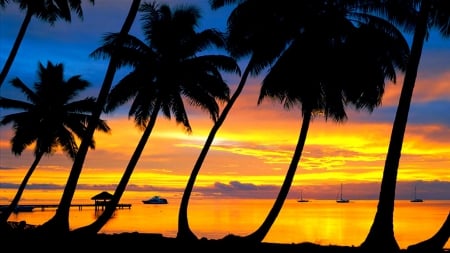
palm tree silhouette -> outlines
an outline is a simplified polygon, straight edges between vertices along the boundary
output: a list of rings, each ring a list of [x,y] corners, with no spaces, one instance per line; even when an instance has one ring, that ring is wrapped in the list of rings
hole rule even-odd
[[[168,5],[159,5],[155,2],[142,4],[141,9],[143,13],[143,30],[147,44],[132,36],[128,36],[120,49],[115,48],[122,56],[118,65],[130,64],[135,69],[122,79],[111,91],[106,108],[108,112],[127,102],[132,101],[128,116],[134,116],[135,125],[145,130],[133,154],[109,205],[96,221],[90,225],[75,231],[90,231],[96,233],[103,227],[112,215],[122,195],[155,125],[159,112],[169,119],[173,116],[176,122],[183,125],[186,131],[192,132],[184,102],[183,97],[193,105],[209,112],[211,118],[215,121],[220,110],[216,100],[225,101],[229,98],[229,88],[220,75],[220,70],[239,72],[238,66],[232,57],[221,55],[197,55],[212,45],[224,46],[222,34],[210,29],[199,32],[195,31],[200,15],[199,10],[193,6],[185,6],[171,10]],[[111,45],[117,43],[117,34],[113,34],[105,38],[106,44],[94,52],[94,55],[111,55]]]
[[[256,231],[244,237],[256,241],[262,241],[269,231],[280,211],[287,196],[299,163],[311,121],[319,115],[337,122],[343,122],[348,119],[344,108],[351,106],[358,110],[365,110],[371,112],[380,105],[384,91],[386,80],[396,82],[396,69],[404,70],[409,51],[408,44],[400,32],[382,20],[368,16],[357,20],[349,18],[357,13],[347,6],[331,6],[325,5],[316,17],[312,17],[302,30],[301,34],[291,43],[289,47],[270,70],[263,82],[258,103],[267,97],[277,100],[283,104],[284,108],[289,110],[298,105],[301,109],[303,120],[297,144],[285,178],[274,204],[268,215],[262,224]]]
[[[89,142],[84,140],[92,138],[94,132],[104,108],[108,95],[110,91],[117,67],[117,63],[120,57],[118,54],[112,54],[111,58],[108,65],[103,82],[96,101],[96,106],[93,111],[91,120],[88,123],[87,129],[81,143],[73,164],[65,187],[58,207],[53,217],[37,228],[41,231],[53,234],[57,234],[69,232],[69,213],[72,201],[83,166],[89,147]],[[140,6],[140,0],[133,0],[130,6],[130,8],[120,31],[120,37],[125,37],[128,33],[134,21]]]
[[[261,1],[242,1],[251,3],[250,8],[245,5],[244,10],[239,9],[239,6],[232,12],[228,20],[228,30],[229,34],[228,38],[227,47],[232,56],[238,59],[249,57],[248,63],[242,74],[241,79],[236,89],[230,99],[225,106],[210,132],[192,170],[183,194],[179,210],[177,238],[185,240],[198,239],[190,228],[188,223],[187,210],[189,201],[195,182],[197,176],[206,157],[210,147],[218,131],[224,122],[229,112],[245,86],[247,79],[250,75],[256,76],[277,58],[286,45],[286,38],[290,36],[290,30],[285,29],[289,22],[287,21],[281,22],[270,15],[278,5],[271,4]],[[256,22],[251,24],[252,33],[248,33],[244,40],[239,32],[246,31],[246,27],[241,27],[242,22],[236,20],[241,15],[234,15],[242,11],[248,11],[247,13],[256,19],[256,15],[261,18]],[[222,1],[210,0],[212,9],[216,9],[226,4],[235,2],[237,1]],[[292,7],[295,2],[286,2]],[[295,10],[294,7],[289,10]]]
[[[12,152],[16,155],[21,155],[28,145],[35,143],[34,151],[35,159],[28,171],[8,208],[0,214],[0,223],[5,224],[14,209],[18,204],[29,179],[43,156],[53,154],[58,146],[73,160],[79,148],[74,137],[83,138],[86,130],[87,123],[91,116],[91,112],[95,106],[95,99],[91,97],[76,101],[72,100],[83,90],[89,86],[88,82],[76,75],[64,81],[63,74],[64,69],[62,64],[53,64],[49,61],[46,67],[39,63],[38,72],[39,79],[34,85],[34,91],[27,86],[18,78],[12,79],[11,84],[25,94],[28,102],[0,97],[0,107],[12,109],[19,111],[4,116],[0,122],[0,126],[12,123],[15,134],[11,140]],[[100,119],[97,129],[106,132],[110,130],[106,123]],[[90,147],[95,148],[95,140],[89,139]]]
[[[362,248],[376,250],[379,252],[388,252],[398,251],[399,247],[394,235],[393,226],[393,220],[395,193],[398,170],[403,142],[413,93],[421,57],[423,46],[429,36],[429,30],[433,28],[437,29],[443,37],[450,37],[450,8],[449,1],[445,0],[437,0],[415,1],[403,0],[401,1],[379,1],[379,5],[376,10],[379,14],[387,16],[391,21],[396,23],[405,28],[405,32],[413,32],[413,38],[411,46],[411,55],[406,69],[399,101],[392,129],[390,141],[386,157],[377,209],[373,223],[367,236],[361,245]]]
[[[13,46],[2,70],[0,73],[0,87],[1,87],[10,69],[24,37],[30,22],[33,16],[51,24],[52,25],[59,19],[69,22],[71,22],[71,10],[75,11],[78,17],[83,18],[83,12],[81,6],[81,0],[76,1],[72,0],[65,0],[61,1],[51,0],[12,0],[12,2],[17,2],[21,10],[26,10],[26,13],[18,34],[14,42]],[[5,0],[1,0],[0,5],[3,7],[9,1]],[[89,1],[94,5],[94,0]]]

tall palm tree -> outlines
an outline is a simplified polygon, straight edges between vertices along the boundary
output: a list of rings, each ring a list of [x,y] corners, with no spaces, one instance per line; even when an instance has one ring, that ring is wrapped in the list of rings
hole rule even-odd
[[[1,87],[10,69],[24,37],[30,22],[33,16],[51,24],[52,25],[59,19],[69,22],[71,22],[71,10],[75,11],[78,17],[83,18],[83,12],[81,6],[81,0],[12,0],[12,2],[17,2],[21,10],[26,10],[26,13],[18,34],[14,42],[13,46],[2,70],[0,73],[0,87]],[[0,5],[2,6],[9,1],[7,0],[1,0]],[[94,0],[89,1],[94,4]]]
[[[211,2],[213,8],[223,7],[223,5],[237,2],[238,6],[233,10],[228,20],[228,30],[230,34],[230,50],[234,56],[240,57],[250,55],[250,60],[248,66],[243,75],[237,90],[220,117],[218,123],[226,116],[227,109],[231,107],[233,100],[239,93],[245,82],[249,68],[255,68],[257,73],[276,59],[283,50],[285,46],[290,44],[295,37],[308,23],[323,22],[322,16],[318,19],[313,16],[323,12],[328,8],[329,14],[336,10],[334,6],[347,6],[350,11],[355,5],[354,1],[341,1],[338,5],[335,1],[331,3],[324,1],[303,1],[301,8],[291,1],[285,1],[274,3],[270,1],[254,1],[250,0],[242,1],[224,1],[218,0]],[[180,208],[178,238],[195,238],[194,234],[190,231],[187,219],[187,203],[198,172],[220,124],[216,124],[211,131],[207,141],[194,167],[183,196]],[[284,183],[273,209],[259,230],[247,237],[253,240],[262,240],[278,214],[289,188],[291,179],[287,178]],[[370,22],[378,21],[378,25],[388,27],[392,31],[386,31],[386,34],[396,35],[392,38],[402,50],[396,54],[398,63],[404,62],[407,49],[404,39],[395,28],[379,20],[374,19]],[[330,33],[346,32],[341,29],[349,26],[350,21],[340,23],[335,20],[329,20],[321,29],[331,25]],[[289,176],[293,176],[292,169],[296,168],[295,158],[299,158],[302,146],[298,146],[291,167]],[[353,92],[353,99],[357,99],[363,91],[362,87],[355,86]],[[361,22],[372,17],[353,13],[354,17]],[[387,69],[381,76],[391,79],[396,76],[388,76],[394,69]],[[377,95],[373,92],[372,103],[377,103]],[[264,38],[270,35],[278,40],[272,41]],[[377,79],[377,85],[384,83],[384,79]],[[368,103],[368,100],[364,101],[360,101],[354,100],[355,103]],[[302,134],[300,138],[304,138],[307,136]],[[304,119],[305,124],[310,120]],[[344,24],[343,28],[338,26]],[[253,66],[254,62],[259,64]]]
[[[155,125],[159,112],[168,118],[175,117],[176,122],[183,125],[186,131],[192,132],[183,97],[191,104],[209,112],[211,118],[216,121],[219,111],[219,106],[215,100],[226,101],[229,95],[229,88],[222,78],[220,70],[235,72],[239,73],[239,67],[232,57],[221,55],[211,55],[205,54],[198,56],[203,51],[212,45],[223,46],[224,42],[222,34],[210,28],[200,32],[195,32],[200,16],[199,10],[193,6],[185,6],[171,10],[169,6],[164,4],[160,6],[155,2],[142,4],[141,8],[143,13],[143,31],[146,43],[131,35],[126,38],[119,52],[122,56],[120,64],[131,64],[134,70],[122,79],[112,90],[106,108],[108,112],[129,101],[132,100],[129,116],[134,116],[135,124],[145,130],[133,154],[109,205],[95,222],[75,231],[85,231],[98,232],[109,219],[113,213],[122,195]],[[111,45],[117,43],[117,34],[112,34],[106,38],[106,45],[93,53],[95,55],[111,55]]]
[[[361,245],[362,248],[369,249],[378,250],[378,252],[389,252],[398,251],[399,247],[396,241],[393,230],[393,216],[396,185],[398,170],[410,106],[419,66],[423,47],[429,36],[430,29],[437,29],[443,37],[450,37],[450,2],[446,0],[403,0],[389,1],[385,0],[383,1],[378,1],[379,6],[376,6],[375,11],[386,16],[392,21],[404,27],[406,32],[413,32],[413,38],[411,46],[411,54],[408,65],[406,69],[399,101],[394,121],[389,145],[384,167],[377,209],[373,223],[367,236]],[[371,12],[375,9],[370,8]]]
[[[320,115],[337,122],[342,122],[347,119],[345,108],[351,106],[358,110],[364,109],[371,112],[380,105],[384,91],[386,80],[396,82],[396,71],[404,69],[409,49],[406,41],[400,32],[389,26],[385,21],[366,16],[363,23],[359,20],[351,20],[348,10],[345,6],[341,6],[331,12],[321,12],[308,23],[313,26],[305,26],[301,35],[290,46],[275,64],[263,81],[258,104],[266,97],[278,100],[283,104],[285,109],[291,109],[297,105],[301,106],[301,112],[303,119],[298,141],[290,164],[280,191],[270,212],[260,227],[245,238],[255,241],[262,241],[269,231],[280,211],[288,193],[301,157],[310,124],[315,117]],[[365,23],[366,18],[370,18],[370,22]]]
[[[85,137],[81,142],[80,146],[71,169],[67,183],[57,209],[53,217],[37,228],[40,230],[49,233],[64,233],[69,232],[69,213],[73,197],[75,192],[79,177],[82,171],[83,166],[89,147],[89,142],[86,140],[93,137],[94,132],[104,108],[117,68],[117,63],[121,56],[117,54],[112,54],[105,75],[99,94],[96,101],[96,106],[93,111],[91,120],[88,123],[87,129],[85,133]],[[139,0],[133,0],[130,6],[130,8],[119,34],[120,37],[125,37],[129,32],[137,14],[141,1]]]
[[[34,153],[35,159],[24,178],[8,208],[0,214],[0,223],[5,224],[18,203],[29,179],[43,156],[53,154],[58,146],[73,160],[79,148],[74,137],[83,138],[85,133],[88,120],[95,105],[95,99],[91,97],[80,100],[73,100],[80,92],[89,86],[88,82],[76,75],[64,81],[63,73],[64,69],[62,64],[53,64],[49,61],[46,67],[39,63],[38,72],[39,79],[34,85],[34,92],[18,78],[12,79],[11,84],[25,94],[28,101],[24,101],[0,97],[0,108],[20,110],[5,116],[0,122],[0,126],[12,123],[15,134],[11,140],[12,152],[16,155],[21,155],[28,145],[35,143]],[[101,120],[97,126],[98,130],[109,132],[109,128],[105,122]],[[95,148],[94,139],[89,139],[90,147]]]
[[[230,99],[226,104],[220,115],[210,131],[203,147],[192,170],[183,194],[179,210],[177,238],[185,240],[196,240],[197,238],[190,228],[188,221],[187,212],[189,200],[195,183],[196,178],[218,131],[224,122],[228,114],[245,86],[247,79],[250,75],[256,76],[273,62],[285,48],[287,39],[291,36],[291,30],[286,29],[289,25],[289,20],[281,20],[276,17],[271,15],[279,5],[273,3],[273,1],[263,0],[251,1],[243,1],[244,3],[234,10],[228,19],[228,31],[234,31],[228,38],[228,49],[232,56],[238,59],[250,58],[237,87]],[[240,27],[241,22],[236,19],[241,17],[240,12],[245,12],[255,18],[259,22],[250,23],[248,27]],[[223,6],[223,1],[209,0],[213,9],[219,8]],[[245,41],[237,32],[248,30],[253,31],[247,35]],[[287,5],[294,7],[295,1],[286,1]],[[241,2],[232,0],[226,3]],[[286,8],[286,10],[294,10],[295,8]]]

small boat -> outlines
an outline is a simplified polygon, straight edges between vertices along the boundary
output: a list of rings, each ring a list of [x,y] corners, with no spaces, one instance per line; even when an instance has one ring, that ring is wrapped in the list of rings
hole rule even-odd
[[[412,202],[423,202],[423,199],[419,198],[417,198],[416,189],[416,185],[414,188],[414,198],[409,201]]]
[[[303,199],[302,192],[301,190],[300,195],[300,199],[296,202],[309,202],[309,200],[305,199]]]
[[[343,190],[343,186],[341,183],[340,193],[339,198],[335,201],[338,203],[348,203],[351,201],[348,199],[344,199],[343,196],[343,192],[342,188]]]
[[[167,199],[159,197],[160,196],[153,196],[152,198],[145,200],[141,201],[145,204],[168,204],[168,203]]]

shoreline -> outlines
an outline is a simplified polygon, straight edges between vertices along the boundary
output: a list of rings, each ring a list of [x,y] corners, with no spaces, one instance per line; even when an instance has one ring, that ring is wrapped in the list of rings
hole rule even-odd
[[[126,232],[109,234],[107,233],[98,233],[94,235],[87,235],[73,234],[69,233],[64,236],[51,236],[33,231],[38,225],[25,224],[27,222],[8,222],[11,228],[8,233],[2,236],[8,244],[18,246],[17,250],[30,250],[52,252],[59,252],[70,247],[70,251],[106,251],[117,252],[121,251],[130,252],[146,249],[151,249],[157,252],[173,252],[181,250],[184,252],[213,252],[220,253],[241,252],[266,253],[368,253],[357,246],[323,245],[309,242],[289,243],[283,243],[261,242],[259,243],[249,242],[237,236],[227,236],[221,239],[215,239],[201,238],[197,240],[187,241],[182,240],[172,237],[168,237],[158,233]],[[444,249],[436,253],[449,253],[450,249]],[[411,252],[406,249],[400,249],[399,253]]]
[[[263,241],[277,243],[287,243],[310,242],[322,245],[334,245],[359,246],[369,229],[376,209],[376,201],[360,201],[347,204],[337,204],[332,200],[322,201],[313,200],[308,203],[298,203],[296,199],[285,203],[282,211],[268,234]],[[197,238],[221,239],[229,234],[240,236],[247,235],[256,229],[264,219],[273,201],[269,200],[242,200],[232,201],[219,199],[211,201],[207,200],[190,203],[189,210],[189,224]],[[99,232],[108,234],[125,232],[154,233],[160,233],[167,237],[177,237],[179,202],[169,200],[169,205],[157,205],[133,204],[132,209],[123,209],[117,210],[112,219]],[[434,234],[441,225],[448,213],[449,201],[429,201],[418,204],[412,204],[408,201],[400,201],[396,207],[396,215],[394,223],[396,238],[400,248],[405,248],[412,244],[425,240]],[[94,207],[84,208],[80,211],[75,207],[70,210],[69,223],[71,230],[91,224],[102,213],[94,211]],[[35,209],[31,212],[20,212],[11,216],[9,220],[17,222],[24,221],[30,224],[39,225],[44,223],[54,215],[55,210],[47,210]],[[450,249],[450,242],[444,246]]]

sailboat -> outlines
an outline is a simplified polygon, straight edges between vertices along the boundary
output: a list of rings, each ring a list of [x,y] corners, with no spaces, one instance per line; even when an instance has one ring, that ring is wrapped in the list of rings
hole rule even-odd
[[[340,193],[339,198],[335,201],[338,203],[348,203],[351,202],[347,199],[344,199],[343,196],[343,192],[342,188],[343,190],[343,186],[341,183]]]
[[[298,202],[309,202],[309,200],[305,199],[303,199],[302,192],[301,190],[300,195],[300,200],[299,198]]]
[[[414,188],[414,198],[409,201],[412,202],[423,202],[423,199],[419,198],[417,198],[416,189],[416,185]]]

